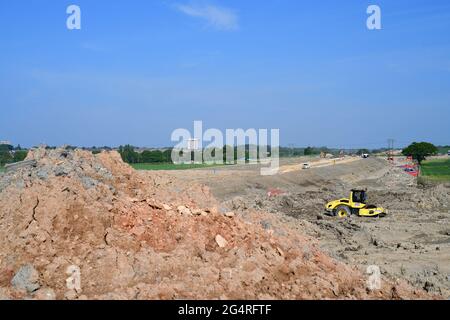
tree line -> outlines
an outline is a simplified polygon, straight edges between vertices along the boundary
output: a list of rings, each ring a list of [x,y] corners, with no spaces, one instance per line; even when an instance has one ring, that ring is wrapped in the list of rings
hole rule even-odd
[[[133,164],[142,163],[172,163],[171,157],[172,149],[168,149],[163,151],[161,150],[146,150],[140,153],[135,151],[134,147],[130,145],[126,145],[124,146],[120,146],[118,150],[124,162]]]
[[[136,148],[130,145],[127,145],[118,147],[118,151],[122,157],[123,161],[131,164],[146,163],[173,163],[172,158],[172,154],[173,148],[169,148],[164,150],[146,150],[142,152],[138,152],[135,150]],[[238,159],[238,148],[231,146],[223,146],[222,150],[223,160],[224,164],[228,160],[227,155],[231,153],[234,155],[229,158],[234,159],[235,163]],[[259,160],[259,146],[254,146],[246,145],[244,157],[247,162],[257,159],[253,159],[252,158],[253,151],[256,151],[257,157]],[[214,158],[216,154],[216,149],[213,149],[209,151]],[[270,145],[268,148],[268,157],[271,154]]]
[[[0,145],[0,166],[4,166],[4,165],[17,162],[22,161],[26,158],[28,151],[21,148],[20,145],[16,147],[14,147],[11,145]]]

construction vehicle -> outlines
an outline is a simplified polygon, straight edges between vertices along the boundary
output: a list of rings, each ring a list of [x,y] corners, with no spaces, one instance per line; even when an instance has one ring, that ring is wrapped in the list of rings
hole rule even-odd
[[[349,217],[353,215],[364,217],[381,217],[385,216],[388,212],[384,208],[372,205],[367,205],[367,190],[359,190],[355,189],[351,190],[350,197],[332,201],[326,204],[325,208],[328,215],[336,216],[340,218],[344,218]]]

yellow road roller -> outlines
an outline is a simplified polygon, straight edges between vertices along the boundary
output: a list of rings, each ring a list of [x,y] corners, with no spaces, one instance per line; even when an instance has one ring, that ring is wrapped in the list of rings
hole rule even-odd
[[[328,215],[337,216],[335,217],[344,218],[349,217],[353,215],[364,217],[381,217],[385,216],[388,212],[383,208],[378,206],[372,205],[367,205],[367,191],[354,189],[355,190],[351,190],[350,197],[336,200],[327,203],[325,208]]]

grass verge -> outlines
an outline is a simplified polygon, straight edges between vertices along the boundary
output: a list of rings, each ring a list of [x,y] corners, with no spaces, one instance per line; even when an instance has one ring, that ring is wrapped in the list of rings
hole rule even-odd
[[[428,180],[438,182],[450,182],[450,159],[439,159],[435,160],[424,161],[421,166],[421,177]]]

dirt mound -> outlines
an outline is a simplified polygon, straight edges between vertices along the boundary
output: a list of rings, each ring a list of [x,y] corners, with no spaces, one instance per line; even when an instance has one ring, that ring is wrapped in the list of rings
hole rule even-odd
[[[366,277],[357,270],[335,261],[320,251],[313,240],[286,229],[283,235],[277,235],[268,227],[245,222],[231,213],[224,213],[207,188],[160,174],[141,174],[122,162],[119,154],[113,151],[96,155],[83,151],[35,149],[29,153],[26,163],[0,176],[0,293],[0,299],[20,298],[51,299],[168,299],[190,298],[195,299],[235,299],[386,298],[418,298],[429,297],[421,291],[415,291],[403,283],[385,283],[381,290],[371,291],[366,290]],[[249,215],[260,214],[254,210],[247,210]]]

